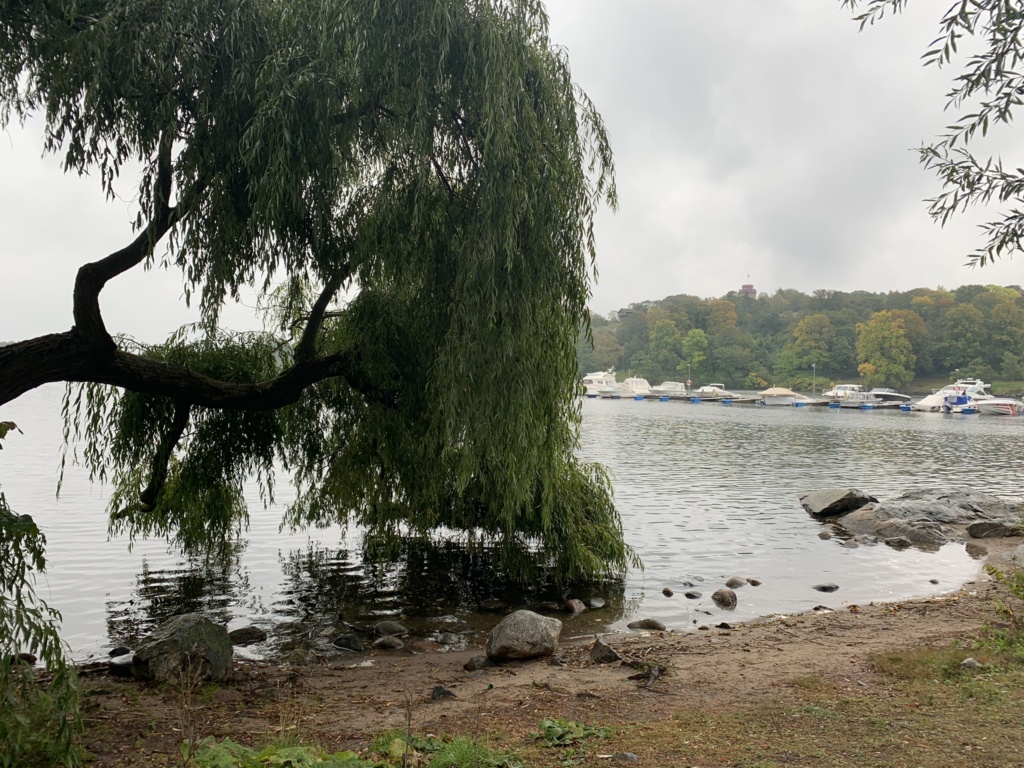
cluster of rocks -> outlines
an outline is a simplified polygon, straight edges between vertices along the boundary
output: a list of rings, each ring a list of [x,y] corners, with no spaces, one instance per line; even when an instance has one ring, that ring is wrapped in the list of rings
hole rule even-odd
[[[881,502],[875,497],[852,488],[830,488],[807,493],[800,497],[801,506],[815,519],[834,523],[857,544],[884,543],[895,548],[913,547],[933,551],[950,542],[965,542],[969,539],[984,539],[1022,536],[1022,506],[1009,503],[990,495],[973,491],[943,491],[932,489],[907,491],[893,499]]]

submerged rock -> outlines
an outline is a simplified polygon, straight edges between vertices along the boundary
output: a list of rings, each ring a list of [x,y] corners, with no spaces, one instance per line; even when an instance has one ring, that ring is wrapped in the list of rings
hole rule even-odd
[[[924,489],[906,492],[891,500],[868,504],[845,515],[836,522],[848,531],[857,535],[858,540],[880,539],[894,547],[911,546],[921,549],[934,551],[950,541],[960,541],[964,528],[975,537],[1004,535],[1011,530],[1020,530],[1021,508],[990,495],[973,491],[944,491],[933,489]]]
[[[577,615],[588,610],[586,605],[581,600],[575,599],[570,599],[564,604],[563,609],[564,611],[573,615]]]
[[[375,640],[372,644],[373,647],[377,649],[388,650],[398,650],[404,648],[404,643],[395,635],[385,635]]]
[[[409,630],[403,625],[395,621],[388,620],[382,621],[375,625],[374,629],[374,633],[379,637],[402,635],[407,635]]]
[[[860,508],[869,503],[878,502],[875,497],[852,488],[828,488],[807,493],[800,497],[800,503],[808,513],[817,518],[827,518],[839,516]]]
[[[735,608],[737,604],[737,598],[736,593],[731,589],[727,588],[723,588],[715,591],[712,595],[712,599],[719,607],[727,610],[731,610]]]
[[[656,619],[650,618],[645,618],[631,622],[626,626],[630,629],[639,630],[645,630],[666,631],[667,628],[665,624]]]
[[[233,645],[245,646],[267,640],[267,632],[258,627],[250,625],[233,630],[227,634]]]
[[[332,644],[337,648],[354,652],[361,653],[366,649],[362,639],[359,635],[352,633],[341,635],[334,640]]]

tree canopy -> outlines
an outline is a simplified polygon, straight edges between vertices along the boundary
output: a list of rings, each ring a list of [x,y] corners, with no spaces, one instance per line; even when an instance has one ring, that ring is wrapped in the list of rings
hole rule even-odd
[[[1024,380],[1021,351],[1024,347],[1024,292],[1019,286],[969,285],[952,290],[924,288],[880,293],[815,290],[811,295],[784,289],[754,297],[731,292],[721,299],[675,296],[635,303],[615,318],[592,326],[593,350],[580,341],[580,369],[630,371],[657,383],[690,372],[694,381],[722,381],[728,386],[755,389],[772,384],[810,389],[816,382],[861,377],[879,385],[906,387],[915,377],[940,378],[970,376],[1006,383]],[[880,345],[878,330],[902,339],[898,344]],[[869,326],[872,343],[862,343],[862,326]],[[899,364],[887,373],[882,373],[888,364]]]
[[[123,249],[81,265],[74,285],[72,329],[0,347],[0,405],[46,382],[69,381],[67,438],[83,441],[80,456],[97,479],[111,482],[114,530],[166,535],[188,548],[222,540],[247,518],[241,486],[254,476],[269,499],[276,471],[283,467],[299,490],[288,523],[352,522],[365,526],[371,541],[443,530],[498,542],[510,572],[524,577],[533,551],[563,579],[620,573],[629,559],[605,474],[574,457],[579,421],[575,348],[579,327],[587,328],[595,207],[615,201],[610,150],[600,116],[571,78],[565,54],[548,39],[546,15],[539,0],[425,0],[418,2],[303,0],[0,0],[0,116],[4,122],[44,114],[46,149],[61,156],[68,172],[95,175],[108,196],[124,171],[138,163],[137,219]],[[130,269],[180,270],[187,301],[198,305],[202,321],[156,346],[109,334],[103,322],[102,287]],[[268,320],[264,332],[235,333],[221,326],[220,309],[245,286],[255,286]]]
[[[970,147],[999,124],[1010,125],[1024,90],[1024,71],[1019,67],[1024,58],[1024,3],[1019,0],[954,0],[939,21],[939,34],[922,57],[926,66],[953,67],[960,56],[964,56],[961,71],[953,77],[952,87],[947,96],[947,109],[955,113],[954,121],[932,142],[919,148],[922,165],[934,171],[943,184],[943,191],[929,201],[930,216],[942,223],[971,206],[995,203],[1006,208],[998,218],[982,226],[987,242],[968,257],[970,263],[982,266],[995,259],[1020,251],[1024,245],[1024,167],[1006,164],[999,158],[975,154]],[[859,12],[855,17],[862,27],[876,23],[888,13],[902,12],[909,0],[840,0],[842,6]],[[969,54],[960,54],[965,38],[982,38],[977,45],[968,45]]]

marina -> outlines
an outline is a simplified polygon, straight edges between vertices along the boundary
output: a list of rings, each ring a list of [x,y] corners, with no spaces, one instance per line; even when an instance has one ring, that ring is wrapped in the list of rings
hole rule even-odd
[[[867,391],[859,384],[838,384],[818,395],[809,396],[784,387],[773,387],[757,392],[726,390],[723,384],[713,383],[690,390],[685,383],[669,381],[652,387],[644,378],[628,377],[621,383],[609,384],[614,378],[614,371],[587,374],[584,378],[585,397],[591,399],[675,401],[695,404],[716,403],[727,405],[784,406],[806,407],[819,406],[833,409],[866,411],[885,410],[932,412],[962,415],[978,414],[1012,416],[1024,415],[1024,401],[1017,398],[996,398],[987,391],[989,385],[978,379],[962,379],[918,399],[890,388],[873,388]],[[592,382],[602,382],[599,387]]]

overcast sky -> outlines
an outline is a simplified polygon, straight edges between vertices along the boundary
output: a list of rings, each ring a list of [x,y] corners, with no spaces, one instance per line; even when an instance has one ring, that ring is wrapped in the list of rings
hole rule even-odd
[[[761,292],[780,288],[884,291],[978,283],[1024,284],[1021,258],[976,271],[964,266],[965,255],[981,243],[975,211],[942,229],[928,218],[923,200],[939,191],[937,180],[919,166],[914,149],[951,121],[943,108],[952,72],[921,67],[920,56],[936,35],[943,2],[911,3],[908,12],[861,32],[835,0],[739,0],[711,3],[676,0],[548,0],[552,39],[567,49],[575,77],[604,115],[615,154],[620,198],[619,212],[601,211],[598,222],[598,277],[591,306],[603,314],[636,301],[683,293],[715,298],[749,281]],[[38,122],[0,135],[0,340],[68,329],[71,323],[70,300],[75,268],[126,244],[132,210],[126,201],[104,202],[95,180],[64,177],[55,158],[42,158]],[[182,309],[179,274],[152,272],[122,276],[107,287],[102,297],[109,328],[153,340],[193,316]],[[1006,132],[999,139],[1005,159],[1020,165],[1014,136]],[[241,312],[227,317],[244,324]]]

